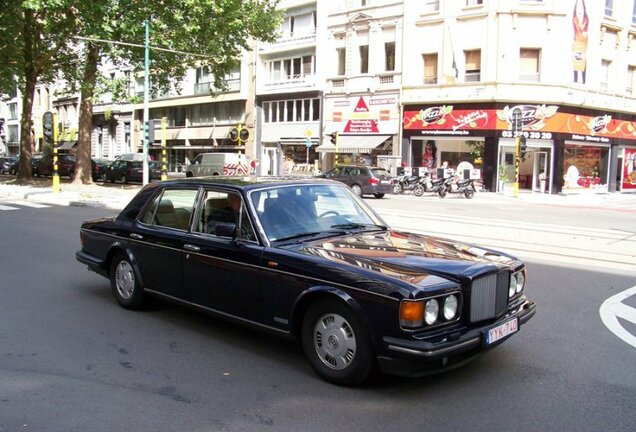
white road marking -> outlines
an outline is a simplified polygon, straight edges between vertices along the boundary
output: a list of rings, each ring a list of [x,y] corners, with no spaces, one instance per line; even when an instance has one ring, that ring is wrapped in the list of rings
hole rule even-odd
[[[632,295],[636,295],[636,285],[605,300],[599,309],[599,313],[603,322],[609,330],[621,339],[636,348],[636,336],[625,329],[620,323],[618,317],[629,322],[636,324],[636,308],[631,307],[621,302]]]
[[[1,205],[0,206],[0,211],[9,210],[19,210],[18,208],[14,207],[7,206]]]
[[[48,208],[51,206],[47,205],[33,202],[25,201],[8,201],[5,203],[9,204],[33,208]]]

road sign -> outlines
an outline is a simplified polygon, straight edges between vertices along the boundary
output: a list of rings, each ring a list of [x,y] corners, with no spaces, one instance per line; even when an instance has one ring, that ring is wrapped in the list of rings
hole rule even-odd
[[[312,142],[310,138],[308,137],[306,140],[306,146],[307,148],[311,148],[312,146]]]

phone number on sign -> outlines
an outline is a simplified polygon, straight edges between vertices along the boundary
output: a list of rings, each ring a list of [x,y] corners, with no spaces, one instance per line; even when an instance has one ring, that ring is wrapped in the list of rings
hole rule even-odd
[[[535,139],[552,140],[552,133],[548,132],[526,132],[528,131],[520,132],[515,132],[508,130],[504,130],[506,131],[502,131],[502,137],[507,138],[515,138],[519,136],[524,135],[528,139]]]

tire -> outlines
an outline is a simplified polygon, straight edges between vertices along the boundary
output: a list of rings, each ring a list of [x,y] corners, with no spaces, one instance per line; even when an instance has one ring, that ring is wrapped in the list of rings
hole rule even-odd
[[[301,336],[304,353],[315,372],[325,380],[334,384],[345,386],[353,386],[360,383],[369,377],[375,367],[373,352],[365,330],[352,310],[341,302],[331,299],[322,299],[313,304],[304,316]]]
[[[191,178],[189,177],[193,177],[193,173],[191,171],[187,171],[189,172],[186,172],[186,177]]]
[[[444,198],[447,194],[447,189],[444,187],[443,187],[439,189],[438,193],[440,197],[440,198]]]
[[[471,189],[467,189],[464,194],[467,199],[472,199],[474,196],[475,191]]]
[[[120,179],[122,184],[126,184],[128,183],[128,179],[127,179],[126,175],[122,175],[121,179]]]
[[[413,191],[414,195],[418,197],[421,197],[424,193],[424,189],[420,184],[416,185]]]
[[[400,194],[402,192],[402,188],[400,184],[399,183],[395,183],[392,189],[393,194]]]
[[[144,300],[144,294],[134,269],[129,259],[125,254],[120,252],[116,254],[111,263],[110,270],[111,289],[116,300],[121,306],[127,309],[139,309],[143,306]]]
[[[380,199],[384,197],[386,195],[383,193],[374,193],[374,197],[377,199]]]
[[[359,185],[355,184],[351,186],[351,188],[355,194],[359,197],[361,197],[363,196],[363,192],[361,187]]]
[[[74,171],[70,170],[68,176],[70,180],[73,180],[74,179],[74,175],[75,175]]]

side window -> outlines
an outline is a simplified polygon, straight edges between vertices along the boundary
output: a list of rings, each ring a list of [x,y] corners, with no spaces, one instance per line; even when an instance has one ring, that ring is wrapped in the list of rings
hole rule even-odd
[[[140,218],[141,222],[152,225],[167,227],[182,230],[188,230],[190,226],[190,222],[195,200],[197,193],[197,189],[166,189],[162,194],[158,195],[150,205],[145,209]]]
[[[194,160],[192,163],[193,164],[201,164],[202,160],[202,155],[198,155]]]
[[[217,228],[224,224],[234,224],[238,225],[239,219],[239,215],[241,215],[241,231],[239,237],[241,240],[256,241],[254,230],[247,214],[245,205],[240,195],[236,193],[207,190],[203,198],[203,205],[199,215],[196,231],[206,234],[217,235]]]

